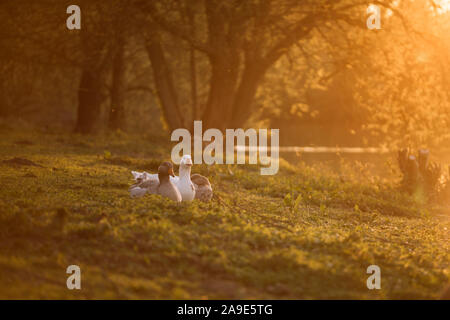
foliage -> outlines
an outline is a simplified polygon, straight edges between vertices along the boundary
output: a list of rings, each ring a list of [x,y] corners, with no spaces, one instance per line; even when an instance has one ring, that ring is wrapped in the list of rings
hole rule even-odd
[[[445,176],[440,165],[435,162],[429,161],[429,150],[422,149],[418,151],[418,157],[414,156],[408,149],[403,149],[398,151],[398,164],[402,175],[401,186],[402,189],[407,191],[422,201],[428,201],[432,202],[441,201],[450,201],[447,197],[450,183],[450,166],[449,169],[449,176]]]
[[[158,196],[130,199],[127,188],[132,181],[130,169],[142,169],[153,171],[159,162],[167,159],[168,147],[136,136],[113,133],[89,138],[74,134],[68,135],[10,130],[0,132],[0,161],[15,158],[29,159],[42,167],[0,162],[0,298],[120,298],[222,299],[239,298],[355,298],[377,299],[435,298],[449,279],[449,217],[438,213],[432,208],[397,190],[394,184],[363,182],[326,173],[320,168],[281,162],[279,175],[262,177],[255,166],[234,166],[232,175],[226,166],[195,165],[193,171],[209,176],[216,194],[211,203],[192,202],[179,205]],[[80,265],[82,274],[82,290],[68,290],[65,286],[67,265]],[[382,290],[366,289],[366,268],[372,264],[380,265],[382,272]]]
[[[89,132],[108,127],[111,131],[154,132],[181,127],[191,128],[193,119],[203,119],[205,127],[228,128],[264,125],[284,129],[281,139],[286,144],[349,144],[384,145],[393,150],[402,146],[437,148],[449,141],[449,44],[448,35],[450,11],[431,6],[429,0],[378,1],[382,8],[382,30],[368,30],[365,25],[368,1],[302,1],[282,0],[260,1],[215,1],[201,2],[193,0],[168,1],[81,1],[83,20],[81,30],[67,30],[62,22],[67,4],[54,0],[43,2],[24,0],[19,4],[11,1],[1,2],[0,19],[2,26],[0,33],[0,117],[23,117],[46,126],[77,127],[80,132]]]

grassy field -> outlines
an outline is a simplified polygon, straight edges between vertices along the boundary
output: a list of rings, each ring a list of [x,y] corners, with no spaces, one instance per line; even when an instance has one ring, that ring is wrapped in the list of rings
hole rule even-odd
[[[92,137],[64,134],[15,131],[0,133],[0,298],[125,299],[272,299],[350,298],[365,299],[435,299],[450,279],[449,252],[450,209],[428,207],[397,191],[394,186],[371,177],[355,179],[354,174],[338,174],[316,167],[282,161],[280,171],[277,176],[260,176],[257,166],[194,166],[193,171],[209,176],[216,195],[211,203],[192,202],[179,205],[155,195],[131,200],[127,190],[132,181],[130,170],[155,171],[161,160],[169,160],[170,146],[163,146],[155,139],[117,134]],[[66,267],[73,264],[81,267],[81,290],[68,290],[66,286]],[[373,263],[381,268],[381,290],[368,290],[366,268]],[[17,161],[6,161],[15,157],[27,159],[41,166],[28,165]]]

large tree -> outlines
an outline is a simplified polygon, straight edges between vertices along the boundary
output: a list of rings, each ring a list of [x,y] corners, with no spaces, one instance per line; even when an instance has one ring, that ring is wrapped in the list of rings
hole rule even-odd
[[[173,0],[171,1],[135,1],[136,7],[150,17],[148,24],[150,35],[149,56],[153,65],[157,90],[162,107],[166,114],[166,119],[172,129],[184,125],[179,109],[177,91],[173,82],[174,74],[169,62],[165,57],[164,44],[159,33],[163,31],[175,38],[181,40],[206,57],[210,65],[209,88],[207,97],[196,116],[203,121],[205,127],[213,127],[223,129],[227,127],[242,127],[254,112],[254,99],[258,88],[268,69],[294,45],[308,39],[317,28],[325,24],[342,23],[350,24],[354,26],[365,27],[366,20],[365,16],[368,5],[374,1],[366,1],[341,0],[335,1],[313,0],[300,1],[296,0],[250,0],[246,1],[198,0]],[[193,14],[188,9],[195,5],[195,17],[188,19],[184,18]],[[375,1],[378,4],[389,7],[391,1]],[[173,117],[167,120],[169,114]]]
[[[110,97],[110,105],[108,127],[112,129],[123,129],[124,107],[124,93],[126,84],[125,77],[125,48],[126,44],[125,31],[125,20],[128,16],[122,17],[120,14],[123,7],[121,3],[117,1],[106,3],[99,1],[88,2],[84,1],[82,7],[82,26],[80,31],[81,75],[78,91],[77,121],[75,131],[82,133],[91,133],[97,130],[103,103]]]

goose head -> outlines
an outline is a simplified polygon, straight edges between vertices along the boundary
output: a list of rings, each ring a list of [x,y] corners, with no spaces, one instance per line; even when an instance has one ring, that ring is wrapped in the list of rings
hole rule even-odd
[[[158,177],[160,181],[167,180],[169,180],[169,176],[175,177],[174,170],[173,172],[173,167],[172,163],[168,162],[164,162],[159,166],[158,171]]]
[[[180,176],[181,176],[185,175],[190,176],[191,166],[192,168],[193,163],[190,155],[185,155],[181,158],[180,163]]]
[[[137,183],[139,183],[143,181],[147,180],[151,178],[150,174],[146,172],[145,171],[141,173],[142,172],[131,171],[132,174]]]
[[[193,165],[192,160],[190,155],[185,155],[181,158],[180,165],[182,167],[191,167]]]

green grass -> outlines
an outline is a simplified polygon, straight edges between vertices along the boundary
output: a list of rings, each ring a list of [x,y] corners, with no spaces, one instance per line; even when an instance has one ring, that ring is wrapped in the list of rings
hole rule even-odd
[[[209,176],[216,195],[211,203],[192,202],[179,205],[155,195],[131,200],[127,190],[132,181],[130,170],[155,170],[160,162],[169,159],[170,146],[163,146],[155,139],[117,134],[93,137],[75,135],[37,132],[2,131],[0,145],[0,298],[24,298],[101,299],[105,298],[186,299],[316,299],[339,298],[376,299],[437,298],[450,277],[449,258],[449,213],[421,205],[388,184],[371,178],[365,181],[347,178],[313,167],[282,162],[277,176],[260,176],[256,166],[197,166],[192,170]],[[68,290],[66,286],[66,267],[73,264],[81,266],[82,290]],[[381,267],[381,290],[368,290],[366,268],[373,263]],[[29,159],[44,167],[17,165],[1,162],[16,157]]]

